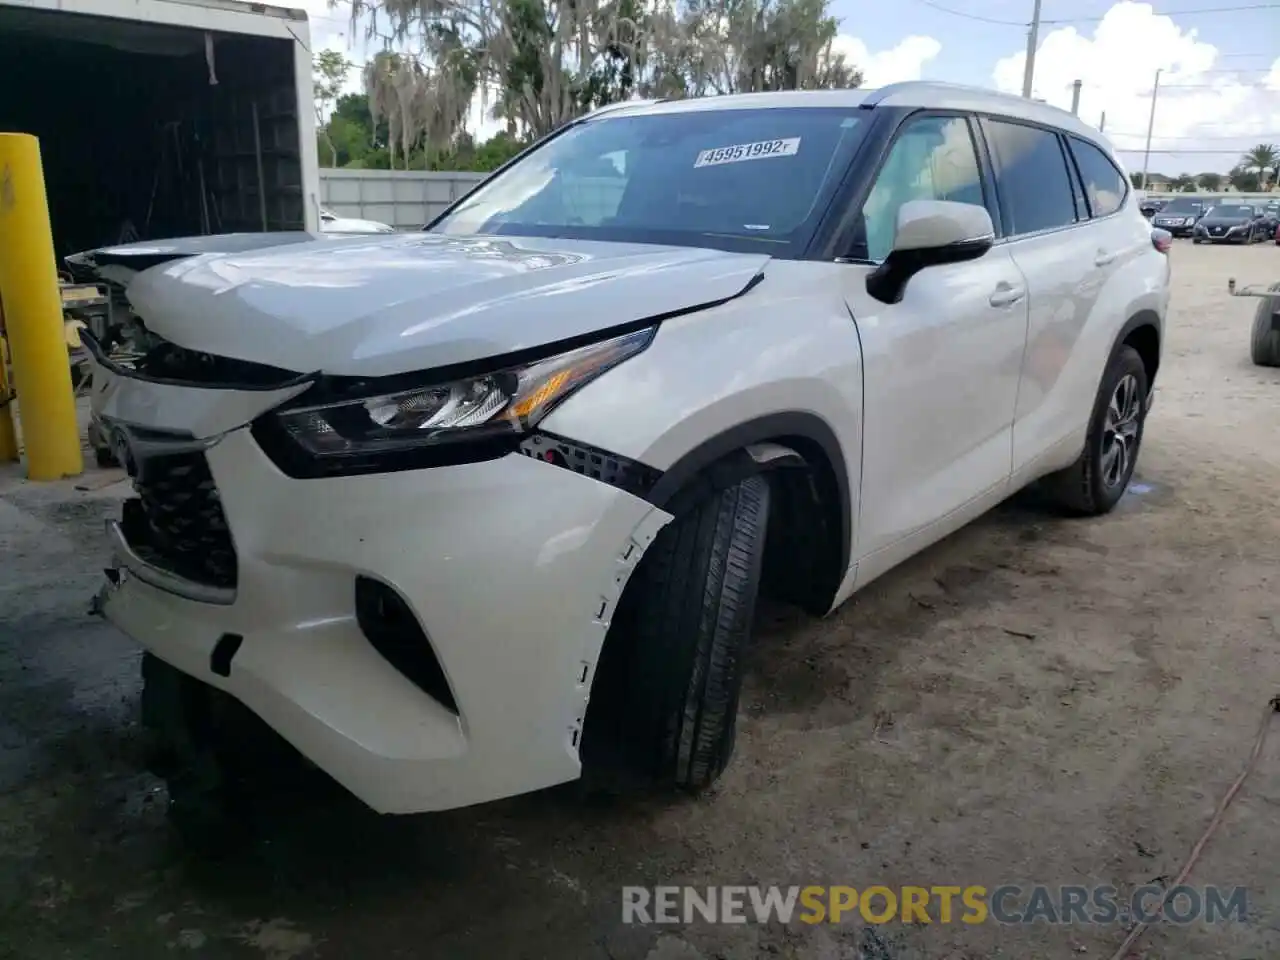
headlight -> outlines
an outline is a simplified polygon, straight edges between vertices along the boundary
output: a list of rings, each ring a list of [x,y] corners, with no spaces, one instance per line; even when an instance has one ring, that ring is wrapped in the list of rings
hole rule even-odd
[[[312,459],[337,466],[351,458],[411,453],[458,442],[513,440],[531,429],[574,391],[647,346],[653,335],[653,327],[532,362],[466,378],[282,410],[273,415],[288,439]]]

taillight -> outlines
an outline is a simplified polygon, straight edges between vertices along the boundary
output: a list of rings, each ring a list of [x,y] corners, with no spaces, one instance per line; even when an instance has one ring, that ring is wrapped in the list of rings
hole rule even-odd
[[[1156,250],[1163,254],[1167,254],[1171,248],[1173,239],[1171,233],[1165,230],[1156,228],[1152,230],[1151,235],[1152,243]]]

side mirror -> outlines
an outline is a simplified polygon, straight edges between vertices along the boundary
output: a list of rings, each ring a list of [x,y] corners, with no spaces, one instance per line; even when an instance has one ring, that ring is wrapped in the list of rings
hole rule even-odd
[[[917,273],[928,267],[977,259],[984,255],[994,243],[994,226],[987,210],[979,205],[937,200],[917,200],[904,203],[898,211],[893,247],[883,263],[866,277],[866,289],[871,296],[885,303],[900,303],[907,282]]]

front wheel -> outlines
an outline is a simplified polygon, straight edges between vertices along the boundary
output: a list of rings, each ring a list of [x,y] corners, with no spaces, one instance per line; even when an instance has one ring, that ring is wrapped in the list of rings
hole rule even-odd
[[[586,725],[582,756],[587,766],[621,768],[645,778],[695,792],[715,782],[732,755],[745,649],[748,644],[760,581],[770,502],[768,481],[758,474],[706,497],[675,518],[653,541],[625,590],[599,664]]]
[[[1125,492],[1135,467],[1142,439],[1147,406],[1148,382],[1145,366],[1135,349],[1122,344],[1112,356],[1102,379],[1090,421],[1084,451],[1076,462],[1066,469],[1045,479],[1053,498],[1070,512],[1082,515],[1102,515],[1113,509]]]

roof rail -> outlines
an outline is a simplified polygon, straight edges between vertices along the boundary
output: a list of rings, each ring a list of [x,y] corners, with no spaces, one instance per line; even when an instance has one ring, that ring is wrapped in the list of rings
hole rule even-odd
[[[620,109],[628,107],[639,107],[664,102],[668,98],[648,98],[644,99],[638,99],[618,101],[601,106],[589,112],[586,116],[599,116],[608,113],[614,112]]]

